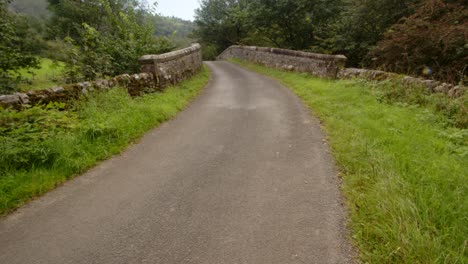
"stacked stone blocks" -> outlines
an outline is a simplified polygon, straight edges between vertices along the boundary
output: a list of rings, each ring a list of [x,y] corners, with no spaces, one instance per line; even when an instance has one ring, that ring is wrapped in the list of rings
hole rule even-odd
[[[339,55],[332,55],[320,54],[276,48],[271,48],[248,46],[231,46],[218,56],[218,60],[226,60],[234,58],[261,64],[270,67],[293,71],[304,72],[309,73],[316,76],[328,78],[335,78],[340,70],[344,67],[347,60],[345,56]]]
[[[433,80],[427,80],[383,71],[375,70],[351,68],[345,68],[347,58],[342,55],[328,55],[274,48],[270,48],[250,46],[231,46],[218,56],[218,60],[238,59],[280,69],[300,72],[304,72],[320,77],[346,79],[359,78],[374,81],[380,81],[392,79],[401,79],[403,83],[409,86],[414,86],[414,85],[426,87],[430,92],[437,93],[444,93],[451,97],[460,97],[466,90],[465,86],[449,84]]]
[[[199,44],[194,44],[188,48],[160,55],[146,55],[140,58],[141,70],[142,73],[130,75],[126,74],[120,75],[112,78],[66,85],[55,87],[49,89],[30,91],[22,93],[16,93],[8,95],[0,95],[0,106],[4,108],[10,108],[21,109],[28,105],[46,104],[50,102],[66,102],[73,99],[77,99],[93,91],[100,90],[106,90],[118,87],[125,87],[131,96],[138,96],[148,92],[153,92],[162,90],[169,85],[175,84],[191,76],[200,70],[202,66],[201,47]]]

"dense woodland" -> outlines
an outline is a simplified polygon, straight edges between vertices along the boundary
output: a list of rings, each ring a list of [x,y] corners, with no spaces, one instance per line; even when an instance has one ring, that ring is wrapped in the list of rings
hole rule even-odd
[[[162,53],[184,46],[195,40],[203,43],[205,59],[213,59],[226,48],[234,44],[276,47],[330,54],[344,54],[349,58],[348,66],[373,68],[420,76],[456,83],[461,82],[466,83],[468,56],[468,13],[466,0],[219,0],[202,0],[200,8],[196,12],[195,23],[176,18],[157,15],[157,6],[148,5],[147,1],[127,0],[0,0],[0,22],[2,30],[0,34],[0,91],[14,91],[21,77],[17,70],[38,66],[40,58],[48,58],[66,63],[63,81],[71,82],[137,71],[137,58],[146,53]]]
[[[227,47],[236,44],[277,47],[331,54],[344,54],[349,58],[349,66],[369,67],[415,75],[423,75],[427,78],[434,78],[451,82],[459,82],[466,77],[468,58],[468,13],[466,0],[284,0],[203,0],[196,19],[196,34],[205,46],[205,56],[212,58]]]
[[[42,57],[65,63],[63,81],[69,83],[125,73],[131,73],[138,70],[138,58],[144,54],[157,54],[173,50],[178,47],[186,46],[192,41],[189,36],[193,30],[194,26],[192,22],[170,17],[164,17],[157,14],[157,7],[149,5],[145,2],[134,0],[89,0],[85,1],[69,0],[0,0],[0,25],[2,29],[0,33],[0,92],[11,92],[16,90],[19,83],[26,81],[19,72],[22,68],[38,68]]]

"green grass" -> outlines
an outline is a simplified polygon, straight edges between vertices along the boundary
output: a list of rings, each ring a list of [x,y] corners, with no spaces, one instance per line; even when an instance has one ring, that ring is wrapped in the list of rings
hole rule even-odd
[[[62,71],[65,66],[64,62],[55,62],[49,59],[45,58],[40,58],[40,62],[39,69],[29,69],[31,70],[24,69],[19,71],[20,75],[31,83],[21,83],[18,88],[23,91],[33,90],[46,89],[62,84],[60,81],[60,76]]]
[[[198,75],[175,86],[167,88],[164,92],[145,95],[141,97],[131,98],[124,89],[114,89],[110,91],[97,93],[76,103],[71,109],[63,111],[63,104],[51,104],[46,107],[33,107],[24,111],[0,110],[0,214],[6,214],[29,200],[50,190],[76,175],[84,172],[99,162],[125,150],[130,143],[134,142],[150,129],[173,117],[181,110],[198,94],[208,81],[209,77],[209,71],[205,68]]]
[[[350,213],[349,226],[362,263],[468,263],[467,251],[468,227],[468,148],[467,144],[468,130],[455,128],[444,114],[437,112],[433,108],[401,103],[386,103],[381,100],[382,90],[387,87],[360,81],[340,81],[319,79],[304,74],[281,71],[238,61],[233,61],[250,69],[274,78],[278,80],[297,94],[321,120],[330,142],[333,154],[340,168],[343,181],[342,190],[346,198]]]

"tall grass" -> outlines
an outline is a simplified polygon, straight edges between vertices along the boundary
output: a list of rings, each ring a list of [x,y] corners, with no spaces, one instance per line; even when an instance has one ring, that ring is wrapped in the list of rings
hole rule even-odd
[[[349,227],[363,263],[468,263],[467,251],[468,229],[468,130],[456,128],[446,115],[427,105],[426,107],[409,103],[398,103],[382,100],[382,94],[387,94],[386,87],[359,81],[338,81],[318,79],[304,74],[286,72],[237,61],[240,64],[250,69],[275,78],[296,93],[322,121],[330,142],[334,156],[340,168],[343,181],[342,190],[346,198],[350,212]]]
[[[44,58],[40,58],[40,64],[38,69],[32,69],[26,70],[24,69],[20,71],[21,77],[27,81],[19,84],[19,89],[23,91],[43,89],[47,89],[57,85],[63,84],[62,77],[62,72],[65,65],[63,62],[56,62],[50,59]]]
[[[174,87],[167,88],[164,92],[145,95],[141,97],[131,98],[124,89],[116,89],[106,92],[96,93],[82,101],[78,101],[71,110],[63,111],[63,105],[57,104],[52,104],[46,107],[36,107],[20,112],[0,110],[0,214],[4,214],[17,207],[34,197],[44,193],[76,175],[85,171],[97,163],[123,151],[129,144],[139,138],[148,130],[173,117],[193,99],[205,85],[210,77],[208,71],[205,67],[201,73],[189,80],[183,82]]]

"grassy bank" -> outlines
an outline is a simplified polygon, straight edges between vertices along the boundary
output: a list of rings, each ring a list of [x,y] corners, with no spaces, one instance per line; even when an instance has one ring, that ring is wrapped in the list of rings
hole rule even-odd
[[[116,89],[106,92],[98,93],[78,102],[70,110],[62,111],[63,105],[59,104],[50,104],[46,107],[34,107],[21,112],[0,110],[0,214],[4,214],[36,196],[43,194],[72,177],[85,171],[97,163],[123,151],[128,145],[138,139],[148,130],[173,117],[193,99],[205,85],[209,78],[209,71],[205,68],[200,74],[160,93],[148,94],[142,97],[130,98],[124,89]]]
[[[350,211],[349,227],[363,263],[468,263],[467,251],[468,227],[468,130],[453,126],[458,114],[453,116],[447,115],[443,109],[436,109],[429,103],[424,106],[412,104],[412,97],[391,97],[394,87],[357,81],[337,81],[314,78],[304,74],[287,72],[235,61],[237,63],[257,72],[273,77],[294,91],[322,121],[332,147],[333,154],[340,168],[343,182],[342,190],[345,195]],[[460,101],[466,104],[466,97]]]
[[[20,73],[22,77],[28,81],[27,83],[21,83],[18,88],[23,91],[43,89],[48,89],[60,84],[60,80],[61,76],[64,66],[64,62],[55,62],[49,59],[45,58],[40,58],[40,62],[39,69],[21,70]]]

